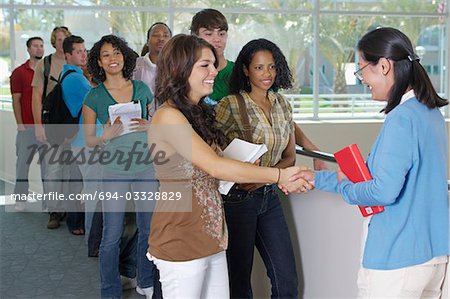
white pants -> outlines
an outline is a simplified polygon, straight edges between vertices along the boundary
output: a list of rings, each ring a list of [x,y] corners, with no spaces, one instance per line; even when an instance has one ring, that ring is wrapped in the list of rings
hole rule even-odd
[[[406,298],[408,299],[429,298],[439,299],[441,295],[441,289],[445,277],[447,262],[433,263],[428,262],[423,264],[414,266],[391,270],[377,270],[360,268],[358,275],[358,299],[365,299]]]
[[[165,299],[171,299],[188,298],[197,299],[201,298],[224,299],[229,299],[229,289],[228,272],[225,251],[203,258],[182,262],[175,262],[162,260],[152,256],[147,252],[148,259],[154,262],[160,273],[160,280],[162,287],[162,293]]]

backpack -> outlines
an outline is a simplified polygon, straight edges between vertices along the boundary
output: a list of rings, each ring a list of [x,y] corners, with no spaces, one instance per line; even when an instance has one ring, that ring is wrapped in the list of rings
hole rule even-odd
[[[50,72],[51,64],[51,58],[52,58],[51,54],[44,57],[44,84],[43,89],[42,100],[45,98],[47,90],[48,81]]]
[[[67,70],[59,80],[57,80],[52,76],[50,79],[58,82],[51,92],[43,99],[42,106],[42,120],[48,142],[53,145],[61,145],[66,139],[70,139],[74,137],[78,131],[78,125],[82,110],[80,110],[77,116],[73,117],[63,98],[62,85],[63,80],[71,73],[75,72],[75,70]]]

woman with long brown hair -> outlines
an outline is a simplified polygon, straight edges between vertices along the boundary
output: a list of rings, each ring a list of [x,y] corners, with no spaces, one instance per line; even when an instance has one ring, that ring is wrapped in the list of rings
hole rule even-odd
[[[221,157],[219,148],[225,145],[225,137],[215,126],[214,113],[203,101],[206,96],[211,93],[217,71],[217,56],[213,47],[201,38],[180,34],[170,40],[161,53],[157,65],[156,96],[158,108],[152,119],[148,140],[156,144],[156,150],[166,154],[167,162],[163,165],[155,165],[157,177],[160,181],[160,192],[172,192],[185,188],[181,200],[169,210],[170,202],[159,201],[152,219],[148,257],[153,260],[159,270],[164,298],[229,298],[228,274],[225,253],[228,241],[221,198],[218,189],[218,179],[240,182],[279,183],[288,185],[292,172],[298,171],[299,167],[284,169],[261,167]],[[188,208],[180,211],[182,204]]]

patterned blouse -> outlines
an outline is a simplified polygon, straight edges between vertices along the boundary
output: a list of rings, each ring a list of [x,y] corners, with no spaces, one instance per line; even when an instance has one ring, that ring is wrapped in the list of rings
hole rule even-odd
[[[294,125],[292,115],[292,109],[288,101],[280,94],[269,91],[268,98],[271,104],[270,121],[266,116],[264,112],[250,97],[246,91],[240,92],[244,99],[247,109],[250,124],[252,128],[252,133],[253,143],[260,144],[265,143],[269,151],[261,157],[261,166],[274,166],[280,161],[283,153],[288,144],[290,135],[294,132]],[[224,133],[230,142],[235,138],[244,139],[244,132],[239,110],[237,99],[235,95],[231,95],[222,99],[216,107],[216,119],[218,128]]]
[[[160,259],[170,261],[187,261],[204,257],[226,250],[228,242],[228,236],[224,218],[224,214],[222,202],[218,189],[218,180],[214,178],[188,161],[178,154],[170,156],[168,162],[163,165],[155,165],[156,175],[160,182],[160,194],[174,192],[174,198],[178,197],[176,193],[180,194],[180,200],[159,200],[152,218],[149,242],[149,250],[152,255]]]

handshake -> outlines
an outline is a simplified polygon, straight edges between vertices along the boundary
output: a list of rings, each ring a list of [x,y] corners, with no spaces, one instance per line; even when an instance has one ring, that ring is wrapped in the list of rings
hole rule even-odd
[[[278,186],[286,195],[293,192],[300,193],[307,192],[315,188],[314,187],[315,174],[314,171],[304,166],[293,166],[281,170]]]

